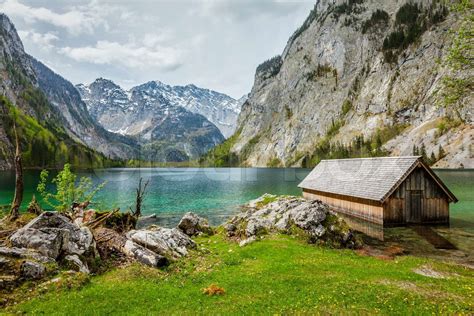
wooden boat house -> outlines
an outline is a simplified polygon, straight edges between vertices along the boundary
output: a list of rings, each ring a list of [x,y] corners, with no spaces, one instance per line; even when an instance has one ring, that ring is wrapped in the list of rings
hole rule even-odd
[[[422,161],[421,157],[411,156],[407,157],[391,157],[348,159],[322,160],[299,185],[305,198],[321,200],[329,205],[337,212],[356,217],[385,226],[405,225],[411,223],[434,223],[445,224],[449,223],[449,202],[457,202],[457,199],[429,167]]]

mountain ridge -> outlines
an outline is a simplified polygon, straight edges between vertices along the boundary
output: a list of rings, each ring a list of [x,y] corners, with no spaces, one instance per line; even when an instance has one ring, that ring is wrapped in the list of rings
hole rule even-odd
[[[223,136],[218,128],[203,115],[191,111],[180,105],[175,104],[163,95],[163,91],[171,87],[160,82],[152,81],[132,88],[126,91],[112,81],[104,78],[99,78],[88,85],[75,85],[93,118],[107,130],[134,138],[142,145],[140,155],[142,159],[149,160],[182,162],[191,159],[195,159],[224,140]]]
[[[193,84],[172,86],[159,81],[149,81],[126,90],[121,87],[111,80],[103,78],[98,78],[90,84],[80,84],[76,85],[84,100],[88,105],[88,109],[97,121],[101,122],[101,116],[108,113],[104,113],[103,104],[99,104],[90,94],[90,88],[99,85],[107,87],[115,92],[115,99],[109,98],[107,107],[119,107],[124,110],[132,108],[137,104],[132,99],[134,91],[140,93],[146,92],[148,99],[152,101],[150,103],[155,102],[157,106],[167,103],[171,106],[175,107],[179,106],[191,112],[205,116],[211,122],[218,127],[221,132],[225,137],[229,137],[235,130],[237,120],[241,105],[244,102],[245,96],[238,100],[219,92],[208,89],[198,87]],[[123,132],[122,128],[116,129],[108,129],[114,132]],[[108,124],[102,121],[105,127],[107,128]]]

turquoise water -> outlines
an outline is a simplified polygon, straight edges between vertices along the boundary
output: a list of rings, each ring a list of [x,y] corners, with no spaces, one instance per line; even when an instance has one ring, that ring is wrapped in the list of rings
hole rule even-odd
[[[94,199],[92,208],[103,209],[119,208],[123,211],[133,207],[135,191],[140,177],[150,180],[149,189],[144,205],[144,214],[157,213],[163,222],[174,223],[184,212],[191,211],[204,215],[214,224],[219,224],[227,217],[236,212],[238,206],[265,193],[300,195],[301,191],[296,185],[311,171],[307,169],[236,168],[163,168],[141,169],[118,168],[87,171],[78,172],[82,176],[89,176],[97,183],[108,181],[105,187]],[[474,227],[474,170],[437,170],[436,172],[458,198],[460,202],[451,206],[451,227]],[[10,203],[13,195],[14,181],[14,174],[10,172],[0,172],[0,205]],[[39,171],[33,171],[27,170],[25,174],[25,205],[29,202],[35,190],[39,177]]]
[[[77,172],[81,176],[90,176],[96,184],[107,181],[106,187],[94,197],[92,208],[105,209],[119,208],[123,210],[127,210],[134,206],[135,190],[141,177],[145,180],[149,180],[148,193],[145,199],[143,211],[144,215],[156,213],[164,221],[175,222],[184,212],[191,211],[207,216],[213,224],[219,224],[228,216],[236,212],[238,206],[265,193],[301,195],[301,191],[296,185],[308,174],[309,170],[303,169],[240,168],[153,168],[149,169],[121,168],[108,169]],[[14,174],[10,172],[0,172],[0,205],[10,203],[13,195],[14,183]],[[32,171],[28,170],[25,174],[25,206],[30,200],[32,195],[35,191],[39,176],[39,171]]]

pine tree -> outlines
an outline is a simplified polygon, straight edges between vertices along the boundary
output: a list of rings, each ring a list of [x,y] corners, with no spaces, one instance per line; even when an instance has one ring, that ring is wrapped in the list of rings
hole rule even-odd
[[[446,154],[444,150],[441,145],[439,145],[438,154],[438,159],[436,160],[440,160],[446,156]]]
[[[437,160],[435,155],[433,151],[431,154],[431,155],[429,163],[429,165],[433,165]]]
[[[428,161],[428,158],[425,145],[423,144],[425,143],[423,143],[420,150],[420,154],[422,157],[424,161]]]

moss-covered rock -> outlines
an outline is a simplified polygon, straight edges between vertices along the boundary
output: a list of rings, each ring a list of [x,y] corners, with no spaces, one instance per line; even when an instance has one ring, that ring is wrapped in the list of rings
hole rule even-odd
[[[242,208],[241,212],[235,216],[227,223],[224,226],[228,236],[238,240],[244,240],[257,237],[274,232],[280,232],[299,236],[305,239],[310,243],[324,244],[338,248],[357,248],[362,244],[356,237],[345,221],[336,214],[332,212],[328,206],[320,201],[310,201],[299,197],[285,196],[278,196],[265,194],[260,198],[250,202]]]

